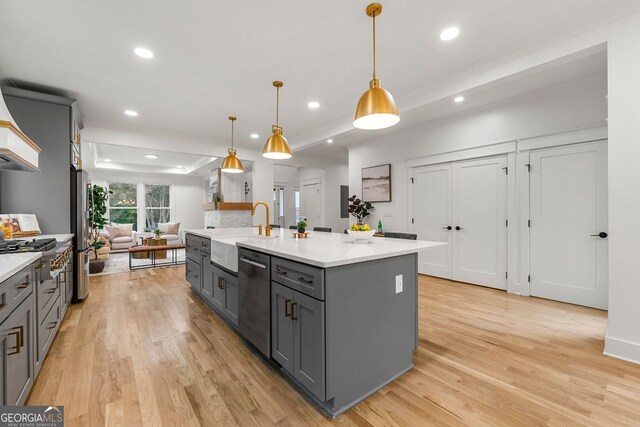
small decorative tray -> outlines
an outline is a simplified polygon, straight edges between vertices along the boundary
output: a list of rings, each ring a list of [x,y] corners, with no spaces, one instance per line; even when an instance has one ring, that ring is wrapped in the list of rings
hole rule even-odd
[[[296,238],[307,238],[310,233],[309,232],[301,233],[296,232],[292,232],[293,237]]]

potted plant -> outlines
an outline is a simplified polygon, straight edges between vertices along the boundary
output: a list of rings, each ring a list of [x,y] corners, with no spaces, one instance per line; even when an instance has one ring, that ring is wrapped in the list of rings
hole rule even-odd
[[[355,243],[368,243],[373,237],[375,230],[367,224],[363,224],[363,220],[368,216],[374,208],[370,202],[364,202],[355,195],[353,195],[348,199],[350,203],[349,204],[348,212],[357,220],[357,224],[352,224],[347,231],[348,235],[352,238]]]
[[[370,202],[362,202],[355,194],[348,199],[349,203],[348,212],[357,220],[357,224],[362,224],[363,219],[367,217],[371,212],[374,208]]]
[[[92,193],[89,199],[89,215],[90,237],[90,246],[93,250],[93,254],[95,258],[89,261],[89,270],[90,274],[94,274],[102,272],[105,266],[105,261],[98,259],[98,251],[107,244],[104,238],[100,238],[100,231],[103,230],[107,222],[106,214],[107,210],[107,200],[112,191],[108,191],[103,187],[94,184],[91,189]]]
[[[298,222],[297,227],[298,227],[297,229],[298,233],[302,233],[301,234],[305,233],[307,226],[305,219],[302,219]]]
[[[155,236],[156,241],[157,240],[160,239],[161,234],[161,230],[159,228],[155,228],[153,232]]]

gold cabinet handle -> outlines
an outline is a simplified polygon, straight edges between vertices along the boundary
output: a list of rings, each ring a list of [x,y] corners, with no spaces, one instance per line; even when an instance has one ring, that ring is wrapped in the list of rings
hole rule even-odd
[[[290,312],[291,306],[291,300],[289,299],[288,298],[285,302],[285,317],[291,317],[292,315],[291,310]]]
[[[50,330],[55,328],[57,324],[57,321],[53,321],[55,322],[50,322],[49,325],[48,329]]]
[[[0,310],[2,310],[6,305],[6,303],[2,303],[1,305],[0,303]]]
[[[34,266],[34,268],[39,269],[43,268],[46,265],[44,264],[38,264]]]
[[[24,344],[23,337],[23,332],[24,328],[23,326],[19,326],[16,330],[9,332],[8,336],[15,335],[16,339],[16,344],[14,347],[10,347],[13,351],[6,354],[9,355],[13,355],[17,354],[21,352],[21,348]]]
[[[47,294],[51,294],[55,293],[56,289],[57,291],[57,286],[56,288],[51,288],[46,291]]]
[[[29,282],[26,282],[24,283],[17,286],[16,285],[16,289],[20,289],[19,290],[27,288],[29,286]]]

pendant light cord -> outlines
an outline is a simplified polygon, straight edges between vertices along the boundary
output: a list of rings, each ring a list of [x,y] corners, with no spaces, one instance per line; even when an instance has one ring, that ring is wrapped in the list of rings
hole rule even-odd
[[[376,18],[374,13],[372,17],[373,21],[373,79],[375,80],[377,79],[376,74],[376,28],[375,24]]]
[[[234,120],[231,120],[232,126],[232,150],[234,150]]]
[[[277,95],[276,100],[277,98],[276,115],[276,127],[279,127],[279,87],[276,87],[277,91]]]

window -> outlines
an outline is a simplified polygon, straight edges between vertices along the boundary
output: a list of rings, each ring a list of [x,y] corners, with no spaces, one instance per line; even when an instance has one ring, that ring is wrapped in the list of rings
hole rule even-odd
[[[158,227],[158,223],[165,223],[170,221],[170,185],[160,185],[144,184],[145,194],[145,227],[153,230]]]
[[[133,230],[137,230],[137,185],[130,183],[108,183],[109,190],[113,192],[109,198],[109,218],[111,223],[126,224],[133,224]]]
[[[300,219],[300,193],[299,189],[296,189],[295,192],[295,210],[296,226]]]

